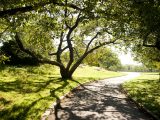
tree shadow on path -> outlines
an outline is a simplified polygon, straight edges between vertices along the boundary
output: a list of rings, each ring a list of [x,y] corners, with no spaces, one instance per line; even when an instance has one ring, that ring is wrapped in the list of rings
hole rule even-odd
[[[131,102],[127,100],[127,99],[121,92],[120,94],[120,90],[118,87],[114,87],[114,88],[108,85],[99,86],[96,82],[97,85],[95,86],[91,84],[82,85],[81,83],[79,88],[73,90],[71,94],[69,94],[66,98],[61,101],[61,104],[62,108],[57,110],[56,115],[57,116],[56,120],[109,120],[113,119],[117,120],[152,120],[152,118],[141,111]],[[96,87],[98,87],[98,91],[97,89]]]

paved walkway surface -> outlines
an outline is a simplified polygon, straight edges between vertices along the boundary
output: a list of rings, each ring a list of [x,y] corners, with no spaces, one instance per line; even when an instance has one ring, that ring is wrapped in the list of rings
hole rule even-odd
[[[127,100],[126,96],[122,93],[120,91],[119,85],[125,81],[126,81],[135,77],[139,76],[139,73],[129,73],[127,74],[129,75],[120,77],[107,79],[102,80],[87,84],[80,88],[75,90],[65,98],[61,101],[61,104],[62,108],[57,110],[56,113],[52,113],[52,114],[48,116],[48,120],[98,120],[154,120],[151,118],[145,113],[141,111],[137,108],[135,104],[128,100]],[[56,118],[54,117],[57,116]]]

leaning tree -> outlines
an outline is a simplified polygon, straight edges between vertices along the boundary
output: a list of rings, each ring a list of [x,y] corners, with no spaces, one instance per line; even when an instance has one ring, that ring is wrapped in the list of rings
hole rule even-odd
[[[12,37],[17,43],[19,49],[29,55],[34,59],[40,63],[45,63],[54,65],[59,67],[62,78],[72,78],[73,73],[86,57],[95,50],[103,46],[108,45],[120,43],[125,35],[125,28],[126,24],[124,23],[126,18],[127,18],[125,12],[119,5],[119,1],[110,0],[105,2],[100,0],[95,0],[91,1],[85,0],[63,0],[58,3],[50,1],[44,4],[36,3],[29,5],[20,6],[13,8],[13,13],[9,10],[4,10],[0,12],[2,18],[0,22],[3,23],[4,27],[3,35],[1,35],[3,41]],[[67,57],[67,61],[61,58],[65,55]],[[33,8],[27,9],[30,6]]]

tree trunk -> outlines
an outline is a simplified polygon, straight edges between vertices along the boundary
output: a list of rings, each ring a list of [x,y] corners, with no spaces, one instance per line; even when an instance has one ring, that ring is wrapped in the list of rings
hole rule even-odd
[[[60,72],[62,79],[66,80],[67,79],[72,79],[72,74],[73,73],[69,72],[69,70],[62,68],[60,68]]]

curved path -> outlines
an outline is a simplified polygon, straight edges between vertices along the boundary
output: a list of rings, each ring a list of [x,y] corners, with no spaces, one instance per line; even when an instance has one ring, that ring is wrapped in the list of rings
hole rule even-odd
[[[62,108],[58,109],[56,113],[57,114],[53,113],[52,114],[48,116],[48,120],[54,120],[55,116],[59,117],[55,119],[64,120],[153,120],[149,116],[138,109],[135,104],[128,100],[124,94],[120,92],[119,85],[125,81],[129,80],[135,77],[139,76],[139,73],[129,73],[127,74],[129,75],[120,77],[112,78],[101,80],[91,83],[82,86],[75,90],[61,101],[61,104]]]

